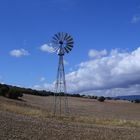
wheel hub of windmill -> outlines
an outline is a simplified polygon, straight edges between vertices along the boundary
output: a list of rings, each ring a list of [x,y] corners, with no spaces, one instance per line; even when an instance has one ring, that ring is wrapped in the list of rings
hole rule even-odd
[[[58,33],[53,36],[52,41],[53,47],[55,52],[58,54],[59,58],[58,68],[57,73],[57,77],[55,86],[54,103],[54,115],[59,114],[59,115],[63,114],[65,115],[69,114],[68,102],[67,93],[66,83],[65,76],[64,64],[63,55],[64,57],[65,53],[69,53],[72,50],[74,42],[73,43],[73,38],[67,33],[65,33],[61,32],[63,33]]]

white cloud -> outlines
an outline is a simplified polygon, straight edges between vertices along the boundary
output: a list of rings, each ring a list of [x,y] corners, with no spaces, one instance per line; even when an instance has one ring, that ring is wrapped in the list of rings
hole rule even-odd
[[[116,49],[111,50],[108,54],[88,60],[89,61],[82,62],[79,64],[77,69],[67,74],[66,75],[66,80],[67,88],[68,92],[80,93],[101,96],[101,95],[106,96],[110,96],[129,95],[133,95],[140,94],[140,47],[135,50],[131,52],[127,52]],[[45,82],[40,85],[40,89],[44,89],[53,91],[55,87],[55,82],[52,83],[54,84],[49,84]]]
[[[89,53],[88,54],[90,58],[97,58],[107,55],[107,51],[105,49],[100,51],[93,49],[89,50]]]
[[[29,52],[27,50],[23,49],[15,49],[11,51],[10,50],[10,55],[15,57],[28,56],[29,54]]]
[[[131,22],[134,23],[138,23],[140,20],[140,15],[135,15],[134,17],[133,15]]]
[[[127,88],[116,88],[108,89],[94,90],[82,92],[82,94],[94,95],[101,96],[111,96],[115,97],[113,96],[128,95],[138,95],[140,90],[140,85],[133,85]]]
[[[41,46],[40,49],[40,50],[45,52],[52,53],[55,51],[51,44],[47,45],[49,44],[45,44]]]
[[[103,56],[97,59],[87,61],[79,64],[79,68],[77,70],[70,73],[66,75],[66,77],[68,88],[69,91],[73,92],[73,91],[90,93],[95,94],[110,96],[118,95],[123,94],[121,95],[128,94],[140,94],[139,92],[140,82],[140,47],[138,48],[132,52],[121,52],[114,50],[110,52],[107,56]],[[137,86],[137,88],[133,88]]]

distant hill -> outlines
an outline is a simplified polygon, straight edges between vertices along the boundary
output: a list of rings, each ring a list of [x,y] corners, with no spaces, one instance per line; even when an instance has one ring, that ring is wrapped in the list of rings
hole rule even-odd
[[[140,95],[129,95],[125,96],[119,96],[115,97],[115,99],[128,100],[132,101],[133,100],[139,99],[140,101]]]

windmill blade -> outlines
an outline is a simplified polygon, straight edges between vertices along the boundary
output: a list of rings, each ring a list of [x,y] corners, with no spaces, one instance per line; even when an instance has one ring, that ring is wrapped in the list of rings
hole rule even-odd
[[[61,40],[61,33],[59,31],[58,34],[59,40]]]
[[[57,48],[59,44],[58,41],[51,41],[52,43],[52,47],[56,47],[57,45]]]
[[[68,44],[66,45],[70,48],[73,48],[73,45],[72,44]]]
[[[59,42],[57,41],[51,41],[52,43],[52,47],[54,48],[58,48],[59,46]]]
[[[68,40],[72,37],[69,35],[67,35],[69,36],[65,39]]]
[[[57,38],[58,41],[59,39],[59,38],[58,34],[53,35]]]
[[[69,43],[69,44],[66,45],[68,46],[72,46],[73,48],[73,44]]]
[[[60,48],[59,48],[56,50],[57,54],[61,53],[60,52]]]
[[[71,49],[74,47],[72,46],[66,46]]]
[[[69,53],[69,51],[65,46],[64,48],[67,53]]]
[[[63,31],[61,34],[61,40],[64,41],[65,33]]]
[[[72,42],[68,42],[67,44],[74,44],[73,40]]]
[[[66,48],[70,51],[73,49],[67,46]]]
[[[52,40],[58,41],[58,38],[57,40],[56,36],[51,37],[54,39]]]
[[[60,40],[63,41],[63,32],[61,32],[60,35]]]
[[[67,33],[67,37],[64,39],[68,40],[70,37],[69,33],[68,35]]]
[[[67,46],[70,46],[68,47],[73,48],[73,45],[71,44],[67,44]]]
[[[59,48],[60,47],[54,47],[54,52],[57,52]]]
[[[65,33],[64,39],[65,41],[68,36],[68,33]]]
[[[54,44],[57,44],[58,46],[58,39],[57,41],[55,40],[50,41]]]
[[[67,41],[68,41],[72,40],[73,42],[73,39],[70,34],[67,39]]]
[[[73,40],[72,36],[71,38],[66,41],[71,42],[73,41]]]

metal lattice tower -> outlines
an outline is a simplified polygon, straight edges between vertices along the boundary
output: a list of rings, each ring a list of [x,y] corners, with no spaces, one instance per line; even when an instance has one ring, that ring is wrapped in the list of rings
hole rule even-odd
[[[52,45],[55,52],[57,52],[58,56],[59,56],[59,60],[57,73],[57,77],[55,86],[54,103],[54,115],[58,114],[59,115],[61,116],[61,114],[66,115],[70,114],[69,113],[68,100],[67,95],[66,82],[65,77],[64,62],[63,58],[65,54],[65,53],[69,53],[72,50],[74,42],[73,43],[73,38],[67,33],[65,33],[61,32],[63,33],[58,33],[53,36]]]

